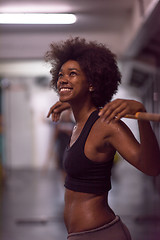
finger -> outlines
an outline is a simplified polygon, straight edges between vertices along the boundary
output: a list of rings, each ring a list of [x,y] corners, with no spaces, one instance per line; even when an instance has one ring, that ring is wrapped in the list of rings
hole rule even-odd
[[[110,108],[111,111],[113,108],[113,111],[115,107],[116,108],[120,105],[122,104],[123,100],[121,99],[117,99],[113,100],[112,102],[110,102],[103,107],[103,110],[102,108],[99,114],[99,116],[107,116],[107,112]]]
[[[59,113],[63,112],[63,111],[71,108],[70,104],[66,102],[65,103],[63,102],[64,103],[60,102],[59,103],[55,109],[54,112]]]
[[[109,123],[113,120],[117,120],[117,121],[121,118],[121,114],[124,110],[125,113],[125,109],[122,109],[122,105],[121,107],[113,111],[104,121],[107,121],[105,122]],[[122,115],[123,117],[123,114]]]
[[[104,115],[107,111],[109,107],[110,103],[106,104],[101,110],[100,108],[99,115],[99,116],[103,117]]]
[[[52,113],[51,118],[52,116],[52,121],[55,122],[56,122],[56,114],[54,113]]]
[[[59,101],[55,103],[50,109],[48,113],[47,117],[51,117],[50,116],[52,113],[58,111],[56,109],[60,107],[60,106],[63,104]]]
[[[64,110],[66,109],[64,105],[63,104],[56,106],[56,108],[54,109],[54,113],[60,114],[58,113],[60,113]]]
[[[125,116],[126,116],[126,110],[125,108],[122,112],[121,110],[121,113],[119,113],[115,116],[114,121],[117,122],[118,121]]]
[[[118,121],[121,117],[125,116],[128,110],[126,103],[121,101],[121,105],[119,105],[120,101],[118,101],[111,105],[110,106],[109,108],[102,118],[104,122],[105,120],[108,123],[114,119],[116,118]]]
[[[55,122],[58,122],[60,118],[60,114],[58,113],[59,114],[55,114]]]
[[[49,118],[52,113],[53,115],[54,108],[55,110],[55,105],[53,105],[50,109],[47,115],[47,118]]]
[[[53,123],[55,120],[55,114],[53,112],[51,116]]]
[[[121,105],[115,109],[112,113],[108,118],[109,121],[116,118],[118,120],[123,117],[128,113],[128,107],[127,109],[126,104],[123,104]]]
[[[54,122],[58,122],[60,117],[60,114],[56,113],[52,113],[52,121]]]
[[[111,117],[111,115],[114,110],[114,109],[113,105],[107,104],[107,106],[105,106],[102,113],[100,117],[101,117],[102,121],[106,121],[107,120],[110,115]]]
[[[52,111],[51,107],[47,115],[47,118],[49,118],[52,112]]]
[[[123,105],[121,107],[121,101],[118,101],[116,100],[106,105],[105,106],[104,108],[101,116],[104,121],[106,121],[108,119],[109,121],[114,118],[117,113],[119,113],[119,111],[122,111],[120,110],[124,108],[122,107]]]

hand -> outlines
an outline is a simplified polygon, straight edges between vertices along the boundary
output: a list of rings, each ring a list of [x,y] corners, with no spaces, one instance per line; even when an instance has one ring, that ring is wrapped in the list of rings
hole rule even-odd
[[[59,101],[55,103],[50,109],[48,113],[47,118],[49,118],[51,114],[52,117],[52,121],[56,122],[59,121],[61,113],[62,112],[65,110],[70,108],[70,104],[65,102],[66,103],[63,103]]]
[[[146,112],[146,111],[142,103],[139,102],[134,100],[121,99],[117,99],[105,105],[103,109],[99,112],[99,116],[101,116],[103,120],[107,122],[108,123],[113,120],[116,121],[117,121],[123,117],[128,114],[133,114],[133,115],[137,112]]]

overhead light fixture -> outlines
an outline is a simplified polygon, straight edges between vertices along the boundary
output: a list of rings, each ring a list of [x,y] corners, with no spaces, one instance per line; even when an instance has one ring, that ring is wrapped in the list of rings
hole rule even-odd
[[[54,13],[55,14],[47,13],[3,13],[1,14],[0,15],[0,24],[72,24],[76,22],[76,16],[73,14],[62,14]]]

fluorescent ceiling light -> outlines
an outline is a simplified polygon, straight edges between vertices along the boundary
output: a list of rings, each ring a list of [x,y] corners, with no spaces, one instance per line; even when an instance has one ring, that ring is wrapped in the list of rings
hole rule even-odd
[[[73,14],[61,14],[55,13],[57,14],[43,13],[17,13],[19,14],[13,13],[4,13],[0,14],[0,24],[72,24],[76,22],[76,16]]]

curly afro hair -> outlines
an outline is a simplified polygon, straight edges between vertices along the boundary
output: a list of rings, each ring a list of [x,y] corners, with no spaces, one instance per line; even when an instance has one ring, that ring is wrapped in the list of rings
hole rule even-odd
[[[97,107],[102,107],[111,100],[113,95],[117,92],[118,86],[121,81],[121,75],[118,68],[117,64],[116,57],[105,45],[97,43],[92,41],[88,42],[84,39],[77,37],[76,38],[72,38],[60,43],[52,43],[50,46],[51,50],[46,53],[45,57],[46,61],[51,63],[52,68],[51,70],[52,78],[50,86],[56,90],[57,90],[57,86],[58,74],[60,69],[63,64],[69,60],[74,60],[78,62],[82,70],[85,74],[89,83],[94,87],[94,91],[92,93],[92,98],[93,104]]]

